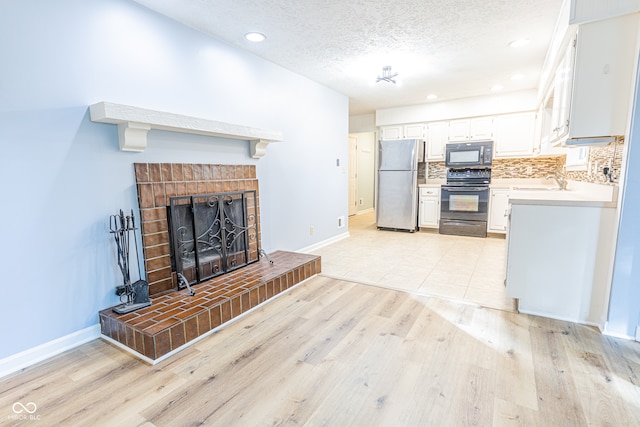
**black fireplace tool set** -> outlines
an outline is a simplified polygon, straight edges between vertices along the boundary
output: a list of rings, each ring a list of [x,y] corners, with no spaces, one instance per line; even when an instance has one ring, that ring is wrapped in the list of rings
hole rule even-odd
[[[116,295],[120,297],[122,304],[115,306],[112,310],[119,314],[128,313],[144,307],[150,306],[148,281],[142,280],[140,265],[136,232],[135,216],[132,209],[130,215],[125,216],[121,209],[119,215],[110,215],[110,232],[113,236],[116,244],[117,250],[118,265],[123,276],[123,285],[116,287]],[[133,232],[139,280],[131,284],[129,255],[130,249],[130,233]]]

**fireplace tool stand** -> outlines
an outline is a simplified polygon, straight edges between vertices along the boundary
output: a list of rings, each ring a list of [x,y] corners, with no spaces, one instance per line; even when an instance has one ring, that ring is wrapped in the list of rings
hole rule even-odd
[[[149,287],[147,282],[143,280],[141,274],[137,241],[136,233],[135,218],[132,209],[130,216],[125,216],[121,209],[119,215],[110,215],[110,232],[113,236],[116,244],[117,252],[118,264],[123,276],[123,285],[116,287],[116,295],[120,297],[122,304],[115,306],[112,310],[119,314],[125,314],[151,305],[149,298]],[[130,235],[133,231],[139,280],[132,284],[130,276],[129,256],[130,246]]]

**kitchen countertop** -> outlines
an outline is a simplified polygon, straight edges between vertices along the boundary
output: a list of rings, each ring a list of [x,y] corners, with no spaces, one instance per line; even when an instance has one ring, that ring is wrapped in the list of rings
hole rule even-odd
[[[419,180],[418,183],[418,187],[421,188],[428,188],[439,187],[443,184],[446,184],[446,179],[428,179],[424,180]]]
[[[617,207],[618,185],[612,185],[594,184],[575,181],[568,181],[567,190],[554,190],[559,187],[554,181],[543,179],[495,179],[491,180],[490,189],[509,189],[509,204],[532,205],[565,206],[600,207]],[[419,181],[418,188],[434,188],[446,183],[446,179],[427,179]]]
[[[566,190],[555,190],[559,187],[554,183],[550,186],[548,180],[545,185],[541,185],[533,183],[518,183],[510,185],[509,199],[509,203],[513,204],[528,205],[569,206],[615,208],[617,204],[618,187],[609,185],[595,184],[573,181],[569,181]]]

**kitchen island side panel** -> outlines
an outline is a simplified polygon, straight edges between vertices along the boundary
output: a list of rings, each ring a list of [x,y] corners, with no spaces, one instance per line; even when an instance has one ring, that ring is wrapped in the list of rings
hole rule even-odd
[[[615,218],[615,208],[563,206],[528,205],[512,204],[510,220],[506,290],[508,296],[519,299],[518,306],[520,312],[576,322],[603,326],[605,317],[609,282]]]

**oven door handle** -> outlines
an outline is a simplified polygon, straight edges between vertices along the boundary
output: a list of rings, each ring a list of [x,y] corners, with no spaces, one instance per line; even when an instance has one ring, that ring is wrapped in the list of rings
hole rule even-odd
[[[488,188],[476,187],[471,187],[457,188],[459,187],[453,188],[445,188],[447,187],[441,189],[451,192],[467,192],[471,191],[475,192],[488,191]]]

